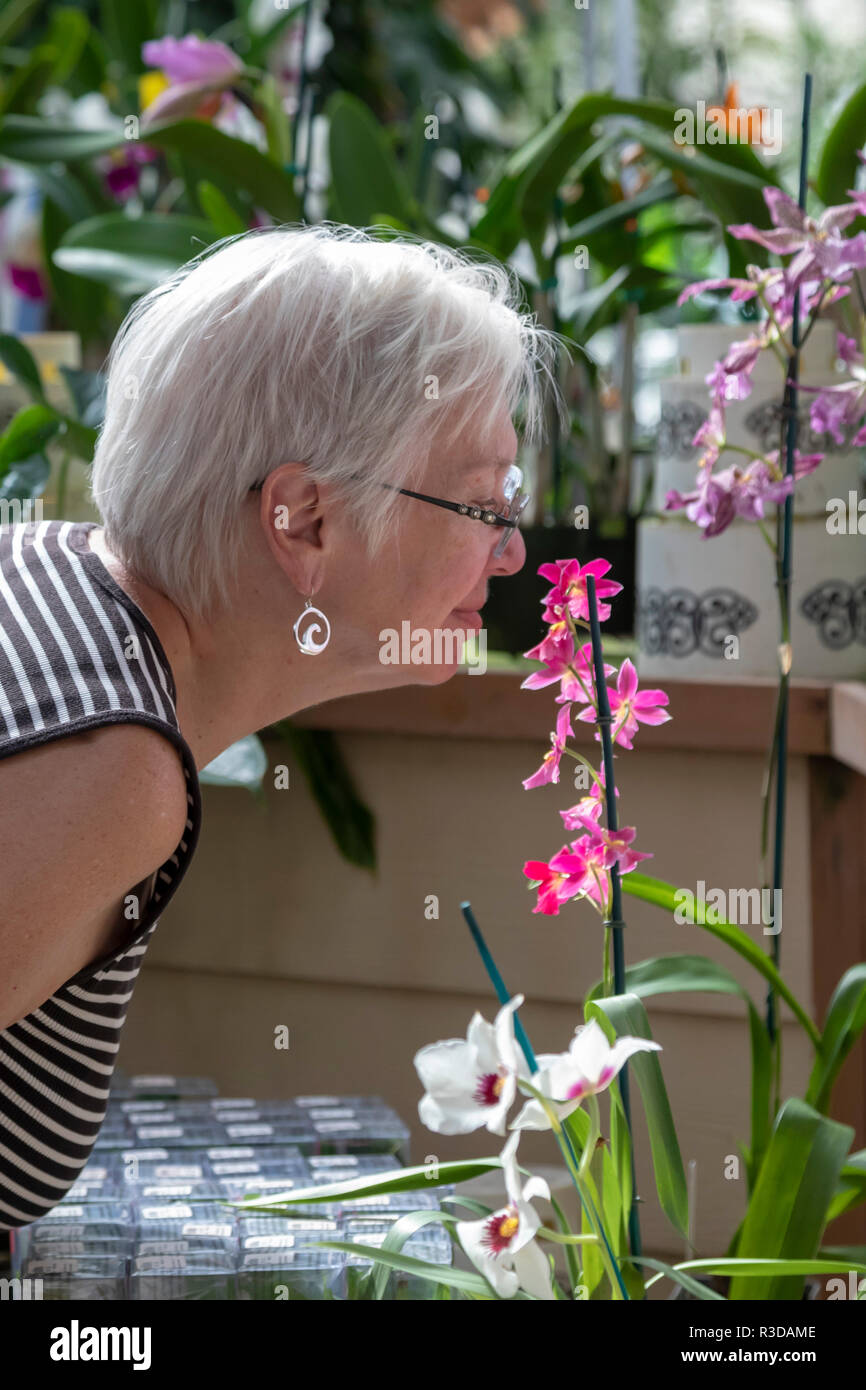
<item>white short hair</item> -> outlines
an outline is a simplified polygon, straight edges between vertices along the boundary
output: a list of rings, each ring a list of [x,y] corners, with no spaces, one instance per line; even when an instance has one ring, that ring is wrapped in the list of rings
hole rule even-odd
[[[92,493],[105,525],[107,543],[131,570],[194,616],[229,601],[240,549],[239,509],[252,485],[281,463],[301,460],[317,483],[339,486],[372,553],[393,527],[397,494],[378,485],[412,486],[427,465],[432,435],[452,439],[471,423],[474,441],[484,442],[506,409],[520,412],[524,436],[530,443],[543,433],[545,386],[553,384],[558,338],[520,308],[520,283],[512,271],[495,262],[418,239],[325,223],[258,230],[218,242],[136,303],[122,325],[109,355],[107,406],[92,469]]]

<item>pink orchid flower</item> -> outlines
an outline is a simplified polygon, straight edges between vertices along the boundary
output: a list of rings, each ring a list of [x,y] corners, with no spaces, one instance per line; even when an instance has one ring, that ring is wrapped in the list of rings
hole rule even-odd
[[[537,884],[538,894],[536,906],[532,910],[534,914],[559,915],[560,906],[568,900],[584,893],[584,886],[587,875],[587,864],[583,856],[568,846],[564,846],[550,861],[527,861],[524,865],[524,873],[532,882]]]
[[[602,602],[603,598],[612,597],[622,591],[622,584],[603,578],[611,568],[610,563],[602,559],[591,561],[583,566],[575,559],[557,561],[540,566],[537,573],[542,577],[551,580],[554,586],[542,600],[545,606],[543,616],[545,622],[555,622],[561,620],[566,610],[574,620],[588,621],[589,615],[586,581],[589,575],[594,575],[599,619],[604,622],[610,615],[610,605]]]
[[[600,827],[588,816],[581,827],[587,832],[552,857],[550,861],[528,861],[524,866],[524,874],[538,886],[538,899],[532,912],[559,916],[559,909],[564,902],[577,897],[587,897],[606,910],[610,894],[610,870],[616,862],[622,875],[632,871],[638,863],[653,856],[630,849],[636,832],[633,826],[613,832]]]
[[[549,783],[558,783],[561,757],[566,745],[567,738],[575,736],[570,720],[570,705],[563,705],[557,718],[556,731],[551,736],[551,749],[546,753],[541,767],[529,778],[523,781],[524,788],[528,789]]]
[[[795,200],[778,188],[767,187],[762,190],[773,224],[773,230],[761,230],[749,223],[728,226],[729,233],[738,239],[750,240],[779,255],[794,255],[787,269],[788,285],[793,288],[809,279],[841,279],[850,277],[854,270],[866,267],[866,235],[862,232],[851,238],[842,238],[841,233],[859,214],[859,207],[854,203],[828,207],[817,220],[806,215]]]
[[[162,70],[170,84],[142,111],[142,126],[151,126],[160,122],[195,117],[210,119],[218,113],[224,101],[232,101],[224,94],[233,86],[244,69],[243,62],[224,44],[218,41],[202,40],[192,34],[179,39],[171,37],[146,42],[142,47],[142,57],[149,66]]]
[[[613,741],[628,749],[633,749],[632,737],[638,730],[639,722],[655,725],[659,725],[670,720],[671,716],[659,706],[668,704],[669,698],[664,691],[656,689],[639,691],[637,672],[632,662],[627,657],[623,662],[618,675],[616,690],[609,690],[609,701],[614,720],[612,727]],[[594,710],[583,710],[577,717],[583,722],[595,722],[597,716]]]
[[[604,804],[603,790],[606,784],[603,764],[598,773],[599,781],[593,781],[591,789],[588,794],[572,807],[560,811],[566,829],[577,829],[585,827],[587,819],[596,823],[600,820]],[[619,789],[615,787],[615,794],[619,798]]]

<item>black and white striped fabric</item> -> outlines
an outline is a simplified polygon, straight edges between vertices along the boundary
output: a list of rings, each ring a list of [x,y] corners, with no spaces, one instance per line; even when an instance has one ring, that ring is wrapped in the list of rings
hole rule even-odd
[[[50,1210],[64,1196],[86,1162],[103,1121],[122,1028],[145,951],[160,916],[187,869],[198,839],[201,817],[200,790],[193,757],[178,728],[174,680],[159,638],[143,613],[120,588],[86,540],[95,523],[49,522],[0,527],[0,759],[60,737],[119,722],[142,723],[160,731],[178,747],[187,781],[188,816],[185,833],[173,854],[145,884],[130,887],[143,905],[137,921],[131,921],[129,943],[81,969],[37,1009],[0,1032],[0,1229],[18,1228]],[[47,872],[52,845],[43,845]],[[15,845],[6,845],[4,855],[15,854]]]

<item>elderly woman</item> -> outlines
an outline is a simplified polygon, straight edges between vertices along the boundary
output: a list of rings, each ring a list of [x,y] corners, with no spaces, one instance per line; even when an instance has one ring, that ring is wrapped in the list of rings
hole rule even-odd
[[[382,658],[384,629],[463,634],[480,628],[489,577],[517,572],[526,555],[516,522],[523,505],[512,416],[520,405],[526,436],[537,435],[556,341],[519,309],[514,278],[504,268],[410,239],[384,241],[353,229],[329,226],[266,230],[220,243],[134,306],[111,350],[106,411],[91,482],[104,525],[55,521],[0,530],[0,822],[6,851],[0,889],[0,1229],[28,1223],[60,1201],[84,1165],[100,1129],[127,1008],[149,939],[188,867],[199,835],[201,808],[197,771],[239,737],[322,701],[397,684],[442,682],[455,673],[456,661],[402,667]]]

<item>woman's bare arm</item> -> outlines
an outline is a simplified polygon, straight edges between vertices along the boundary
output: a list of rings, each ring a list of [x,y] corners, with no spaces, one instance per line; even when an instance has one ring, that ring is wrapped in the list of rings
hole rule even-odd
[[[141,724],[118,724],[48,742],[0,761],[0,1030],[37,1008],[76,972],[135,934],[136,922],[123,914],[124,895],[155,871],[174,851],[184,831],[187,815],[186,782],[178,752],[164,736]]]

